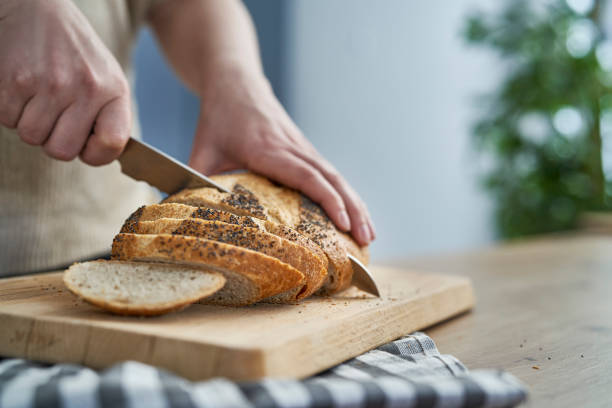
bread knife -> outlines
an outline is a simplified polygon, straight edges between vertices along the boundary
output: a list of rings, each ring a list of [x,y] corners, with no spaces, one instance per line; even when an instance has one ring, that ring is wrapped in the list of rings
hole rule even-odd
[[[122,154],[118,159],[120,163],[122,172],[132,178],[140,181],[144,181],[151,185],[168,194],[173,194],[185,188],[206,187],[213,187],[223,192],[229,192],[227,189],[200,173],[194,170],[145,142],[130,138]],[[379,292],[373,278],[365,266],[353,256],[349,255],[353,271],[352,283],[360,289],[379,297]]]
[[[166,154],[152,146],[146,143],[133,138],[130,138],[122,154],[118,159],[121,165],[122,172],[132,178],[140,181],[144,181],[157,188],[164,193],[171,194],[175,193],[185,188],[208,187],[213,187],[223,192],[229,192],[226,188],[216,183],[204,175],[183,164]]]

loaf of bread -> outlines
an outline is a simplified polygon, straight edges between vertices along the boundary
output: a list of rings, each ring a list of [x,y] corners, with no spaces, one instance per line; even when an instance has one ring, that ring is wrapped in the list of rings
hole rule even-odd
[[[64,279],[70,290],[91,303],[120,314],[154,315],[182,308],[194,302],[228,306],[241,306],[261,302],[289,303],[298,301],[315,293],[324,295],[336,293],[348,287],[352,278],[351,254],[366,264],[369,260],[367,249],[359,246],[348,234],[338,231],[320,207],[294,190],[273,184],[265,178],[249,173],[213,176],[216,182],[228,189],[230,194],[211,188],[187,189],[170,196],[162,203],[138,208],[125,222],[112,244],[112,260],[77,264],[67,270]]]
[[[366,264],[369,260],[367,249],[359,247],[348,235],[340,233],[321,208],[310,200],[292,189],[275,185],[265,178],[251,173],[212,176],[214,181],[228,189],[230,193],[221,192],[213,188],[186,189],[168,197],[163,203],[176,203],[225,211],[240,216],[248,216],[263,220],[267,220],[290,227],[314,242],[321,248],[328,258],[328,270],[327,279],[320,291],[323,294],[332,294],[347,288],[351,283],[352,267],[348,257],[349,252]]]
[[[225,276],[226,282],[222,289],[206,299],[206,303],[222,305],[237,306],[248,305],[302,286],[305,282],[304,275],[292,266],[268,255],[248,249],[215,241],[189,236],[165,234],[144,234],[120,233],[115,237],[112,247],[112,259],[124,261],[159,262],[191,266],[219,272]]]
[[[216,292],[223,287],[225,280],[222,274],[209,270],[204,270],[186,266],[151,263],[108,261],[91,261],[72,265],[64,274],[64,282],[68,289],[88,302],[117,314],[149,316],[162,314],[181,309]]]

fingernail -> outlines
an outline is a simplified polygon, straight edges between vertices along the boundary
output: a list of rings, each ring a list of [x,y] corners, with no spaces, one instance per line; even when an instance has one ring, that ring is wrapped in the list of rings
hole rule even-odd
[[[345,210],[341,210],[338,215],[339,227],[345,231],[350,230],[350,220],[346,211]]]
[[[369,228],[366,224],[362,224],[359,228],[359,236],[361,237],[361,241],[367,244],[371,241],[370,233]]]

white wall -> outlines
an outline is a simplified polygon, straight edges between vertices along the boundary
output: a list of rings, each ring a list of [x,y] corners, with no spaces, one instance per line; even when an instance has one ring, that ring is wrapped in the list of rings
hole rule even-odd
[[[417,254],[473,248],[493,240],[490,202],[477,184],[475,156],[470,147],[469,126],[475,114],[473,99],[480,92],[491,88],[494,82],[494,69],[491,57],[465,46],[460,35],[465,15],[475,3],[485,5],[485,0],[423,1],[389,0],[378,2],[364,0],[293,0],[289,9],[286,90],[289,111],[307,136],[340,170],[363,196],[371,209],[378,231],[378,239],[372,248],[373,258],[379,260]]]

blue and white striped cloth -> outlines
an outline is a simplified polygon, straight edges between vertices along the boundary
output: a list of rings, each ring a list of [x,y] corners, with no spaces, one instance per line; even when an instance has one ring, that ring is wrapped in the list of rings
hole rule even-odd
[[[463,364],[452,356],[440,354],[431,338],[422,333],[415,333],[359,356],[313,377],[304,380],[274,379],[238,383],[219,378],[200,382],[191,382],[163,370],[141,363],[130,361],[117,364],[100,373],[82,366],[67,364],[48,365],[20,359],[5,359],[0,362],[0,408],[31,408],[46,407],[79,408],[134,407],[157,408],[199,408],[250,407],[259,408],[390,407],[445,407],[512,407],[524,401],[527,395],[525,387],[510,374],[500,371],[485,370],[469,372]]]

